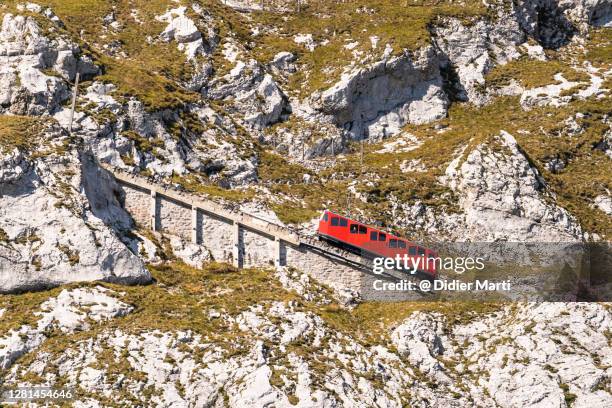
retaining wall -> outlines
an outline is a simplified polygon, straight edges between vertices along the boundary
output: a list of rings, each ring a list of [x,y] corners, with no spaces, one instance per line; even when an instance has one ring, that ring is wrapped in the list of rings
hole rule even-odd
[[[106,168],[113,173],[124,193],[122,204],[138,225],[181,237],[206,248],[215,260],[229,262],[239,267],[272,266],[290,266],[307,273],[317,280],[330,286],[351,289],[361,293],[363,298],[377,299],[377,294],[371,290],[372,280],[382,278],[368,273],[359,256],[340,250],[333,249],[336,253],[321,250],[316,241],[300,237],[285,227],[276,225],[248,214],[229,210],[217,204],[198,197],[163,188],[130,174]],[[414,299],[420,297],[410,293],[405,293],[396,299]],[[387,279],[398,279],[392,276]]]

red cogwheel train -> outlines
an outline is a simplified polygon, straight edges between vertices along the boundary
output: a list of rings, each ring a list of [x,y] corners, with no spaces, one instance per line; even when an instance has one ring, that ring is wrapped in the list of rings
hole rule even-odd
[[[417,273],[424,273],[428,278],[437,277],[436,262],[422,262],[438,256],[435,251],[418,245],[403,238],[329,211],[325,210],[320,218],[317,233],[320,238],[335,245],[368,258],[374,258],[379,257],[394,258],[399,254],[402,258],[406,255],[413,260],[422,259]]]

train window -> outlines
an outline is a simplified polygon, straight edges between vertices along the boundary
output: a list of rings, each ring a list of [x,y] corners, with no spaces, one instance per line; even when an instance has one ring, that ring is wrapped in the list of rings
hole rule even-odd
[[[421,247],[418,247],[418,252],[419,256],[421,256],[425,254],[425,249]]]
[[[326,223],[328,220],[328,213],[324,213],[323,219]]]
[[[378,239],[378,233],[375,231],[371,231],[370,234],[370,240],[373,241],[377,241]]]
[[[410,246],[409,249],[409,255],[416,255],[417,251],[416,252],[416,247],[412,246]]]
[[[379,233],[378,240],[381,241],[385,241],[386,239],[386,234],[382,233]]]
[[[398,240],[398,247],[401,248],[406,248],[406,242],[401,240]]]
[[[339,221],[339,225],[342,227],[346,227],[348,224],[346,219],[340,218]]]
[[[331,225],[334,226],[338,226],[339,222],[339,218],[337,217],[332,217],[331,220]]]
[[[367,228],[364,226],[359,226],[359,234],[367,234]]]
[[[434,259],[437,257],[431,252],[429,252],[427,257],[430,259]]]
[[[358,232],[358,225],[356,224],[350,224],[350,233],[353,234],[357,234]]]
[[[389,243],[389,247],[392,248],[397,248],[398,241],[396,240],[398,239],[390,239]]]

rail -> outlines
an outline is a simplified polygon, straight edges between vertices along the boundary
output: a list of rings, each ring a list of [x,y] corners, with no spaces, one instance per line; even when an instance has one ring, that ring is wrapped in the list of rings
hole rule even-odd
[[[98,163],[101,167],[110,172],[117,180],[171,199],[182,204],[230,221],[243,227],[299,247],[305,248],[322,256],[370,274],[372,273],[372,265],[364,258],[358,255],[330,245],[311,236],[303,235],[292,229],[275,223],[264,218],[225,206],[211,200],[193,194],[180,191],[168,185],[160,185],[143,177],[109,165],[104,163]],[[398,278],[390,275],[386,278],[396,279]]]

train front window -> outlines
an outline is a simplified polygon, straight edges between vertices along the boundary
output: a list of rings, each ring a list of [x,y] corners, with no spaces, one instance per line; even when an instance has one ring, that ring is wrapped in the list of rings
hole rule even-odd
[[[409,255],[416,255],[417,251],[416,253],[416,247],[412,246],[410,246],[409,249]]]
[[[331,225],[334,226],[338,226],[339,222],[339,218],[337,217],[332,217],[331,220]]]
[[[323,219],[326,223],[328,220],[328,213],[324,213],[323,218]]]
[[[390,239],[389,243],[389,247],[392,248],[397,248],[398,241],[396,240],[398,239]]]
[[[378,240],[381,241],[385,241],[386,239],[386,234],[382,233],[379,233]]]
[[[419,256],[421,256],[425,255],[425,249],[421,247],[418,247],[418,252]]]
[[[401,240],[398,240],[398,247],[400,248],[404,248],[405,250],[406,246],[406,242]]]
[[[358,232],[358,225],[356,224],[351,224],[350,227],[350,233],[353,234],[357,234]]]
[[[339,226],[344,227],[346,227],[348,224],[346,219],[342,218],[340,218],[339,221]]]
[[[367,234],[367,228],[364,226],[359,226],[359,234],[365,234],[363,235]]]
[[[375,231],[371,231],[370,234],[370,240],[373,241],[377,241],[378,239],[378,233]]]

